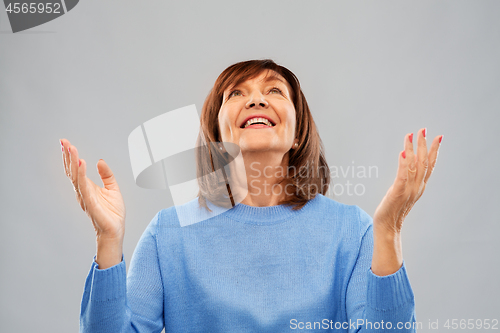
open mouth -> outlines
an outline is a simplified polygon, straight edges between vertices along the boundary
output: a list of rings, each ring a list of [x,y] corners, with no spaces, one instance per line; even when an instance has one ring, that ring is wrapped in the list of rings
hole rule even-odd
[[[243,129],[244,129],[251,126],[252,127],[272,127],[276,126],[269,120],[265,118],[259,117],[255,117],[257,118],[252,118],[245,122],[241,127]]]

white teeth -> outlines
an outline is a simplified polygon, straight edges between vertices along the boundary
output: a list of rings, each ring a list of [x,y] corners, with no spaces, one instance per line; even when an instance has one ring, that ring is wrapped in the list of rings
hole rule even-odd
[[[244,128],[245,128],[251,125],[251,124],[261,122],[267,125],[268,126],[272,127],[273,126],[271,122],[267,119],[266,118],[262,118],[258,117],[259,118],[254,118],[250,119],[245,123]]]

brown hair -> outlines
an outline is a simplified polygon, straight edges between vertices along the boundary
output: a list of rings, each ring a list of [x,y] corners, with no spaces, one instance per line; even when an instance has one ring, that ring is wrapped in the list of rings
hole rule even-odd
[[[293,210],[299,210],[318,193],[325,194],[328,190],[330,179],[330,171],[324,153],[324,149],[305,97],[301,89],[298,78],[289,70],[269,59],[238,62],[228,67],[220,74],[205,101],[202,110],[198,146],[210,149],[197,149],[196,155],[198,184],[200,189],[198,195],[199,204],[210,210],[206,204],[206,199],[214,203],[224,206],[228,205],[228,195],[232,206],[235,205],[223,166],[231,162],[232,157],[226,153],[222,153],[217,147],[217,143],[222,141],[219,129],[218,116],[223,100],[223,93],[229,86],[236,86],[245,81],[256,77],[263,72],[268,70],[273,71],[285,78],[291,88],[291,96],[296,112],[296,137],[298,141],[298,148],[289,150],[289,164],[287,173],[282,181],[292,185],[295,194],[280,201],[279,204],[294,205]],[[216,176],[214,171],[221,169],[224,179]],[[303,176],[305,171],[308,176]]]

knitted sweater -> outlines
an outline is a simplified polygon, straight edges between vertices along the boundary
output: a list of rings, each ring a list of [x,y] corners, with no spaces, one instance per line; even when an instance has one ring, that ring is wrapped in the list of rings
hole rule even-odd
[[[140,239],[132,257],[127,277],[125,261],[105,269],[99,269],[94,257],[85,285],[80,314],[80,332],[161,332],[164,327],[167,332],[286,332],[306,331],[365,332],[415,332],[414,298],[404,263],[398,271],[388,276],[376,276],[370,269],[373,250],[373,219],[358,206],[343,204],[319,194],[298,211],[294,211],[291,206],[252,207],[241,203],[223,213],[195,224],[181,227],[174,207],[162,210],[153,218]],[[186,211],[198,214],[202,211],[196,199],[182,206]]]

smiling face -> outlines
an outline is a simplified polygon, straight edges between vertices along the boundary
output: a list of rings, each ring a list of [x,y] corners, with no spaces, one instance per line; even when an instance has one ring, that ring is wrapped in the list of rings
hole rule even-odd
[[[274,71],[266,70],[253,79],[245,81],[237,86],[230,86],[223,92],[223,101],[218,116],[221,138],[223,142],[230,142],[238,145],[243,153],[252,152],[275,152],[283,155],[289,151],[297,140],[295,140],[296,114],[291,95],[292,91],[289,85],[283,77]]]
[[[321,140],[305,97],[301,89],[299,81],[294,73],[270,59],[240,61],[228,67],[218,76],[204,103],[200,117],[200,131],[197,141],[198,145],[207,147],[222,141],[237,144],[245,155],[243,160],[248,185],[248,178],[259,186],[264,186],[263,192],[265,197],[266,173],[274,177],[268,184],[285,186],[292,185],[292,192],[287,186],[284,192],[295,193],[291,197],[277,202],[294,205],[294,209],[300,209],[319,193],[326,194],[330,183],[330,171],[324,154]],[[198,182],[200,189],[198,193],[200,206],[207,207],[206,200],[216,203],[227,203],[228,193],[232,200],[226,207],[232,207],[239,200],[233,196],[233,188],[229,188],[226,178],[222,183],[219,178],[205,177],[232,160],[225,154],[211,153],[212,149],[198,149],[196,153]],[[254,116],[265,118],[271,122],[272,127],[262,127],[268,123],[241,128],[244,122]],[[252,203],[259,205],[275,204],[266,197],[258,199]],[[285,171],[282,179],[272,170],[273,166]],[[226,152],[237,159],[233,152],[231,145],[226,145]],[[304,178],[297,173],[304,168],[310,177]],[[272,75],[276,75],[281,81],[267,81]],[[254,161],[261,162],[260,169],[255,170]],[[229,176],[238,175],[238,169],[234,174],[230,168]],[[213,165],[220,160],[222,165]],[[222,157],[214,160],[213,156]],[[298,186],[296,179],[301,180]],[[294,147],[296,141],[298,146]]]

